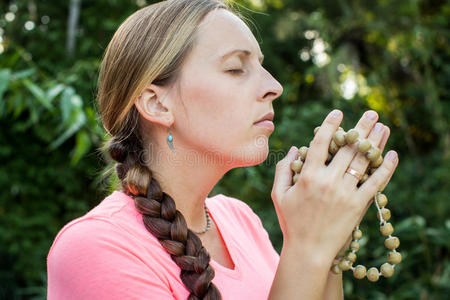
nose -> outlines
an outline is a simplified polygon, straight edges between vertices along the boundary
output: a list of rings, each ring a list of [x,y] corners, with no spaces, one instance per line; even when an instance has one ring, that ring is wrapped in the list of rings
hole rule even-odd
[[[282,85],[270,74],[267,70],[263,69],[264,75],[263,74],[264,80],[261,80],[262,84],[262,92],[260,97],[259,98],[260,101],[272,101],[282,95],[283,89]]]

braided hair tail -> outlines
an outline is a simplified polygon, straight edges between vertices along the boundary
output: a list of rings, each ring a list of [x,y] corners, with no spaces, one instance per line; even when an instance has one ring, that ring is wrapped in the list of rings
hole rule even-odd
[[[180,278],[190,293],[188,300],[196,300],[200,299],[215,300],[221,299],[221,295],[218,289],[212,281],[215,275],[215,271],[210,264],[210,255],[197,235],[188,228],[184,216],[176,208],[175,202],[171,196],[162,191],[158,181],[153,177],[150,169],[141,162],[140,156],[143,152],[143,148],[139,138],[135,134],[125,137],[116,136],[111,139],[109,145],[109,154],[117,162],[116,169],[118,177],[121,182],[123,191],[134,199],[136,209],[142,214],[143,222],[147,230],[156,237],[175,263],[181,268]]]

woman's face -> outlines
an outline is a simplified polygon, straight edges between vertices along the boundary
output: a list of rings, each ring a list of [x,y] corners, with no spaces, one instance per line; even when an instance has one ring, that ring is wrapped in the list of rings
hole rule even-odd
[[[174,114],[174,143],[182,143],[186,148],[198,151],[198,157],[208,157],[222,160],[231,168],[258,164],[265,160],[268,154],[268,138],[273,130],[254,125],[254,123],[267,113],[273,112],[272,101],[279,97],[283,91],[282,87],[261,64],[262,60],[262,54],[257,41],[250,30],[242,20],[227,10],[219,9],[209,13],[199,26],[196,42],[183,64],[179,79],[179,95],[182,105],[177,105]]]

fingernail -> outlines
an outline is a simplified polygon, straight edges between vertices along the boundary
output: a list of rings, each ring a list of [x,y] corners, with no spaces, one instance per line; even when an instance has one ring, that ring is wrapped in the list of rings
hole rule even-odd
[[[334,110],[330,113],[330,117],[335,118],[336,118],[340,117],[341,113],[342,112],[336,109]]]
[[[368,111],[366,114],[366,116],[368,119],[375,120],[377,116],[377,113],[376,112],[371,110],[372,111]]]
[[[395,151],[390,151],[386,154],[385,158],[394,162],[396,161],[397,155]]]

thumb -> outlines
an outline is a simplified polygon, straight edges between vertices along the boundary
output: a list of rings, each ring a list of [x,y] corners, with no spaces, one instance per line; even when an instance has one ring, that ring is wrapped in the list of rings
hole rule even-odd
[[[292,146],[285,157],[277,163],[272,192],[272,198],[280,199],[283,194],[292,186],[292,178],[293,172],[290,166],[291,162],[295,160],[298,156],[298,147]]]

